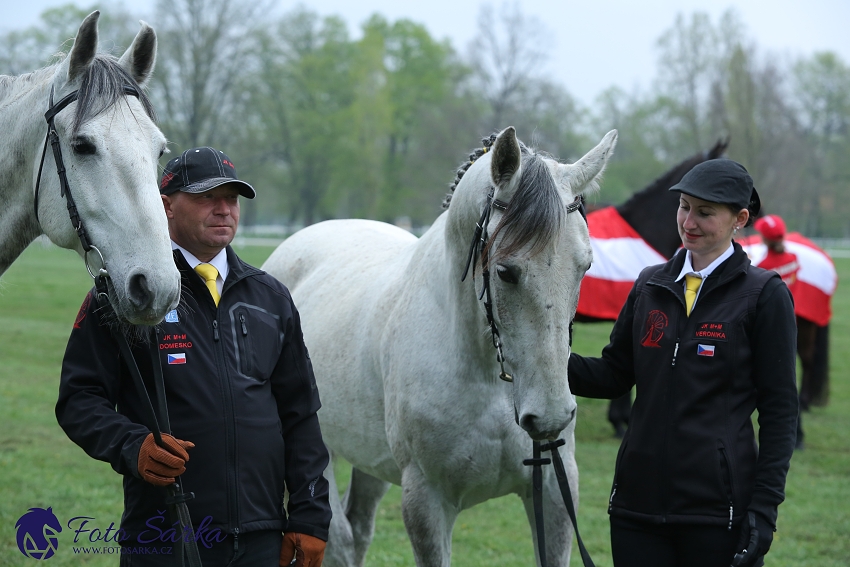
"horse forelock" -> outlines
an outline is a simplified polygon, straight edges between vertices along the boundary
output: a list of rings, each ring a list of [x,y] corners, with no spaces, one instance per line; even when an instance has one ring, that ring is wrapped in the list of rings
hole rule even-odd
[[[72,131],[75,135],[84,123],[109,109],[125,96],[124,86],[129,85],[135,87],[139,94],[139,100],[150,120],[156,121],[155,109],[147,96],[132,76],[119,65],[117,58],[110,55],[98,54],[92,61],[82,78],[79,90]]]
[[[501,258],[517,252],[530,244],[529,254],[533,255],[539,252],[558,235],[562,227],[566,213],[558,187],[542,155],[534,153],[522,144],[522,171],[518,187],[505,212],[489,240],[483,254],[485,261],[494,262]],[[499,246],[494,248],[496,240],[501,235]]]

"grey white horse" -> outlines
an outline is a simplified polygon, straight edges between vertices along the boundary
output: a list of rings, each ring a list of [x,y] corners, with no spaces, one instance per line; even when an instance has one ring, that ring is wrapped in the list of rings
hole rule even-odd
[[[55,117],[55,124],[71,191],[90,240],[102,254],[109,279],[110,300],[119,318],[134,324],[154,324],[178,304],[180,289],[179,273],[173,262],[166,219],[158,190],[158,159],[166,149],[166,140],[154,122],[152,106],[140,88],[149,81],[156,57],[156,37],[153,29],[143,22],[137,37],[120,59],[97,53],[99,12],[93,12],[82,22],[70,53],[58,64],[18,77],[0,76],[0,252],[0,275],[36,237],[45,233],[54,244],[85,254],[61,193],[52,151],[48,145],[39,188],[37,214],[34,206],[35,190],[47,128],[44,114],[48,109],[52,89],[54,103],[77,89],[80,98]],[[124,84],[138,88],[139,97],[124,95]],[[94,255],[89,260],[95,270],[101,268],[99,258]]]
[[[284,242],[262,267],[288,285],[301,312],[305,341],[310,349],[323,404],[319,414],[323,435],[334,459],[344,458],[353,465],[352,480],[343,499],[338,498],[332,465],[325,473],[330,482],[333,516],[326,565],[362,565],[372,537],[377,506],[391,483],[401,485],[403,517],[418,566],[450,565],[452,527],[460,511],[481,502],[512,493],[521,496],[533,527],[530,470],[521,463],[532,455],[532,440],[563,436],[567,442],[561,452],[577,496],[577,469],[574,457],[575,399],[568,388],[569,324],[576,310],[580,280],[592,261],[588,229],[580,214],[566,213],[580,195],[595,188],[616,143],[616,131],[609,132],[599,144],[578,162],[568,165],[532,151],[519,142],[512,127],[498,135],[491,149],[469,166],[455,190],[447,209],[420,239],[392,225],[363,220],[328,221],[303,229]],[[505,365],[514,382],[502,382],[485,310],[478,296],[482,281],[480,264],[473,276],[461,281],[473,235],[491,190],[506,209],[493,208],[488,225],[493,315],[504,345]],[[544,507],[549,565],[569,565],[572,531],[552,470],[546,471]]]

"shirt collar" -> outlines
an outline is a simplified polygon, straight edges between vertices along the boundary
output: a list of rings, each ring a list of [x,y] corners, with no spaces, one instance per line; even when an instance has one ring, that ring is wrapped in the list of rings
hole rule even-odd
[[[216,268],[222,281],[226,281],[229,270],[227,259],[226,249],[222,249],[209,263]],[[171,240],[172,250],[180,250],[189,266],[194,270],[199,264],[203,263],[193,254],[178,244]]]
[[[678,276],[675,281],[680,281],[687,275],[697,275],[703,279],[707,278],[715,269],[733,254],[734,250],[734,245],[730,242],[729,247],[716,259],[708,266],[702,270],[698,271],[694,270],[691,261],[691,251],[686,252],[684,264]]]

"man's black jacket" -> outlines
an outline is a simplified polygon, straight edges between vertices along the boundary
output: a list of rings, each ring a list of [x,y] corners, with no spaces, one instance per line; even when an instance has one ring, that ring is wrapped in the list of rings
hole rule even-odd
[[[211,516],[210,528],[233,534],[270,529],[304,533],[326,540],[331,514],[328,499],[328,484],[322,473],[329,461],[316,414],[320,404],[309,356],[303,341],[299,316],[287,289],[273,277],[244,263],[227,247],[229,273],[217,308],[202,279],[189,267],[179,250],[173,253],[182,278],[181,304],[158,328],[156,348],[162,364],[172,435],[195,444],[182,479],[183,491],[196,494],[188,504],[195,526]],[[71,333],[64,358],[56,416],[67,435],[93,458],[109,462],[124,478],[125,510],[121,526],[134,542],[140,532],[155,534],[145,523],[165,510],[165,490],[142,481],[136,468],[140,445],[149,432],[142,404],[109,325],[88,295]],[[155,401],[149,345],[136,339],[133,350],[151,397]],[[164,521],[153,521],[164,530],[171,525],[167,512]],[[284,511],[284,488],[289,491],[288,509]]]
[[[784,485],[796,437],[797,401],[795,374],[796,327],[791,295],[777,274],[750,265],[749,259],[736,242],[733,254],[705,280],[690,317],[686,316],[683,283],[676,281],[685,260],[684,249],[666,264],[645,269],[636,282],[616,322],[601,358],[587,358],[572,354],[569,365],[569,383],[574,395],[616,399],[636,385],[636,397],[627,433],[619,451],[609,510],[611,514],[651,522],[729,525],[739,522],[748,509],[759,512],[775,527],[778,506],[784,499]],[[758,408],[760,447],[756,447],[751,416]]]

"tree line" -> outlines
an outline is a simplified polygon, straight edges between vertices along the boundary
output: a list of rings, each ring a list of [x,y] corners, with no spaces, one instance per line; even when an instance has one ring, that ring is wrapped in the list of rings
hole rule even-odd
[[[365,22],[355,38],[341,17],[324,17],[303,6],[276,16],[271,3],[240,0],[159,0],[152,19],[159,41],[157,65],[150,90],[161,128],[170,141],[171,156],[193,146],[208,145],[224,150],[237,164],[239,175],[256,186],[260,198],[243,206],[243,223],[308,224],[329,218],[360,217],[391,221],[406,217],[414,225],[429,225],[440,212],[440,204],[457,168],[486,134],[514,124],[524,141],[566,162],[577,159],[613,127],[621,135],[598,200],[616,204],[689,155],[709,148],[717,139],[730,138],[728,156],[747,166],[762,197],[764,211],[783,215],[791,228],[812,236],[850,237],[850,66],[835,53],[825,52],[787,61],[759,48],[734,10],[714,20],[705,13],[679,14],[656,42],[658,61],[652,86],[633,93],[611,86],[588,107],[571,95],[565,78],[545,73],[547,27],[512,3],[481,11],[473,43],[462,48],[434,38],[424,26],[409,20],[390,21],[377,13]],[[58,46],[67,50],[81,20],[94,9],[68,5],[46,10],[34,27],[0,33],[0,73],[16,76],[55,61]],[[138,31],[138,17],[119,5],[102,7],[101,38],[114,41],[111,51],[119,55]]]

